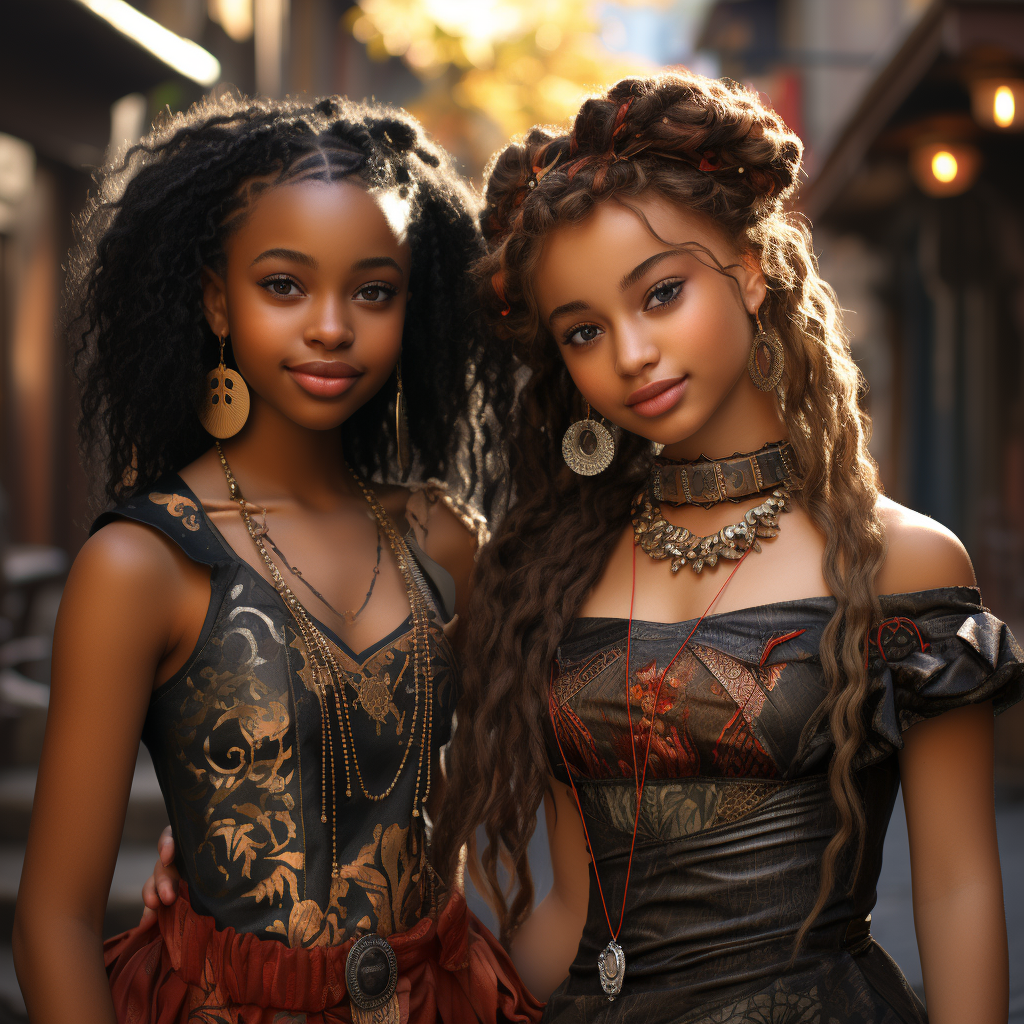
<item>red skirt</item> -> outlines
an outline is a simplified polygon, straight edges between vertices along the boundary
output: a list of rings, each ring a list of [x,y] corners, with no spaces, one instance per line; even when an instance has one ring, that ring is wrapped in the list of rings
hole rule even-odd
[[[335,947],[291,948],[278,941],[216,927],[213,918],[199,915],[191,909],[186,886],[182,881],[175,904],[159,908],[157,923],[108,939],[103,949],[117,1020],[123,1024],[351,1024],[345,979],[345,960],[354,939]],[[455,894],[436,919],[422,918],[411,930],[386,938],[396,954],[399,972],[397,993],[402,1024],[538,1022],[543,1006],[524,988],[504,950],[468,909],[463,896]]]

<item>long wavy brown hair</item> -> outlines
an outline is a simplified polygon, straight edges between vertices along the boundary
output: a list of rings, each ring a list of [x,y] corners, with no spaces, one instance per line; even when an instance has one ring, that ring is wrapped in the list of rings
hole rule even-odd
[[[580,412],[578,394],[539,315],[531,284],[544,239],[553,228],[585,219],[599,203],[653,194],[713,219],[745,256],[758,262],[768,286],[762,314],[784,345],[786,372],[777,394],[801,472],[794,495],[826,538],[823,573],[837,606],[821,638],[821,662],[831,690],[805,736],[827,715],[835,750],[828,774],[838,825],[824,855],[819,897],[796,938],[797,947],[837,882],[840,854],[854,840],[851,886],[862,858],[864,815],[851,764],[864,735],[861,712],[868,685],[863,642],[878,611],[872,585],[884,554],[884,536],[875,507],[879,491],[875,466],[867,451],[868,422],[857,401],[862,380],[851,357],[834,293],[818,274],[807,223],[785,206],[799,178],[803,144],[757,95],[737,85],[681,71],[616,83],[605,95],[585,101],[569,133],[537,128],[499,153],[489,172],[483,223],[490,251],[478,268],[481,292],[501,344],[512,344],[523,367],[523,384],[509,429],[513,503],[478,565],[458,724],[448,757],[449,795],[435,828],[434,856],[443,878],[455,876],[461,849],[482,822],[489,842],[480,855],[486,888],[498,911],[502,941],[508,942],[529,912],[534,896],[526,852],[550,770],[543,729],[552,658],[629,519],[630,500],[651,467],[651,443],[624,433],[610,468],[595,478],[576,477],[561,461],[560,437]],[[500,865],[515,875],[501,884]]]

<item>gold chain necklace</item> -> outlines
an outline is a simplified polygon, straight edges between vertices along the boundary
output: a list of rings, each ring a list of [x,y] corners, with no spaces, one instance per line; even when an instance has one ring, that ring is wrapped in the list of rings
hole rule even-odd
[[[671,570],[675,574],[684,563],[699,575],[705,565],[715,566],[719,558],[734,560],[741,558],[749,548],[758,553],[761,549],[759,538],[773,538],[780,532],[778,515],[789,511],[790,493],[785,487],[779,487],[761,504],[747,511],[739,523],[729,525],[709,536],[697,536],[684,527],[674,526],[664,518],[647,485],[646,486],[634,497],[631,514],[635,541],[652,559],[672,559]]]
[[[352,798],[351,769],[353,765],[363,794],[372,801],[384,801],[394,789],[405,767],[415,738],[421,700],[421,681],[425,697],[412,816],[420,816],[419,805],[427,802],[431,786],[432,688],[429,648],[429,614],[424,596],[414,579],[411,553],[376,497],[353,471],[353,476],[394,553],[406,586],[413,624],[414,705],[408,740],[395,776],[383,792],[376,794],[367,789],[357,755],[343,676],[328,642],[285,580],[263,543],[263,533],[252,520],[247,505],[219,442],[215,446],[226,478],[231,498],[238,504],[243,522],[270,574],[273,584],[295,621],[306,648],[320,706],[322,732],[327,756],[322,758],[322,823],[326,824],[328,761],[332,782],[332,876],[337,877],[337,783],[328,691],[333,691],[333,701],[341,740],[346,782],[345,797]]]

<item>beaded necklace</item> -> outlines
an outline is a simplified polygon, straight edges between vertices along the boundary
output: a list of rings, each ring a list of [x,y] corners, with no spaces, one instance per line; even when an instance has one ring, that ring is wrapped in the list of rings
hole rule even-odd
[[[225,475],[231,498],[237,503],[245,526],[268,570],[275,588],[294,619],[307,653],[320,706],[322,733],[327,756],[322,758],[322,787],[321,822],[327,825],[328,761],[331,779],[332,877],[338,877],[337,846],[337,778],[331,717],[331,695],[340,736],[346,783],[345,797],[352,798],[352,768],[365,798],[378,802],[387,798],[394,789],[407,763],[420,722],[420,739],[412,817],[420,817],[420,805],[426,803],[431,788],[432,682],[429,648],[429,613],[422,589],[417,586],[413,559],[407,545],[374,494],[353,471],[353,477],[393,551],[406,587],[413,623],[414,704],[408,739],[395,775],[383,792],[373,793],[367,789],[356,750],[344,677],[328,641],[285,580],[263,543],[263,533],[254,521],[219,441],[215,446]]]

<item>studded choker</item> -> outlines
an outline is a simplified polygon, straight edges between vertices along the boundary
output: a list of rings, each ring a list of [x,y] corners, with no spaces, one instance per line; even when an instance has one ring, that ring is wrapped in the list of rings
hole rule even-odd
[[[651,475],[651,494],[655,501],[675,505],[693,504],[708,508],[725,501],[735,502],[790,484],[795,476],[795,456],[791,443],[782,441],[768,444],[751,454],[736,454],[727,459],[713,460],[703,457],[694,461],[671,461],[659,458]]]

